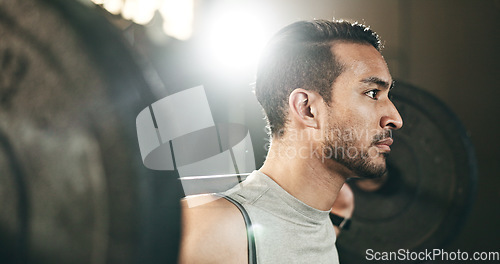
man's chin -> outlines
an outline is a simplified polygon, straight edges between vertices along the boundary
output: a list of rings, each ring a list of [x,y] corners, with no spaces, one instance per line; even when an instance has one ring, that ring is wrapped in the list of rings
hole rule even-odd
[[[382,157],[375,160],[359,162],[356,162],[349,167],[358,178],[371,179],[376,179],[382,177],[386,172],[387,174],[387,169],[385,157]]]
[[[380,178],[388,171],[384,168],[383,170],[379,170],[361,171],[354,171],[354,174],[357,175],[357,178],[370,179],[375,179]]]
[[[386,173],[387,169],[386,163],[386,159],[389,154],[389,151],[381,151],[375,147],[372,147],[358,152],[359,153],[363,153],[366,155],[357,155],[354,157],[348,157],[345,153],[341,153],[335,152],[337,154],[329,157],[334,161],[337,162],[345,167],[348,171],[345,172],[349,178],[353,178],[376,179],[382,177]],[[346,146],[339,148],[343,150],[350,148]],[[334,153],[331,151],[329,152],[324,152],[329,154]],[[337,149],[335,148],[331,147],[325,149]],[[333,144],[325,144],[327,147]],[[350,171],[351,173],[347,172]]]

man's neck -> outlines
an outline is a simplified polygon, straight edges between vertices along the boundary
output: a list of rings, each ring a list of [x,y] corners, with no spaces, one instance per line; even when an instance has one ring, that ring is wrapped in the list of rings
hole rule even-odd
[[[314,208],[321,210],[326,211],[331,209],[339,191],[345,181],[345,176],[343,172],[346,168],[332,160],[322,160],[321,155],[308,155],[311,153],[306,151],[307,147],[301,147],[299,143],[294,146],[286,146],[281,143],[271,145],[266,161],[259,170],[270,177],[289,193],[306,204]],[[286,150],[295,149],[295,155],[290,155],[290,150],[287,154]]]

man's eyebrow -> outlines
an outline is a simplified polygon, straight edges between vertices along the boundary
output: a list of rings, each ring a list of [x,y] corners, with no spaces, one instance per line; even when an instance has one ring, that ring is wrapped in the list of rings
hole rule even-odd
[[[378,86],[388,89],[392,89],[394,86],[394,81],[393,81],[390,83],[377,77],[369,77],[361,80],[362,83],[371,84],[375,84]]]

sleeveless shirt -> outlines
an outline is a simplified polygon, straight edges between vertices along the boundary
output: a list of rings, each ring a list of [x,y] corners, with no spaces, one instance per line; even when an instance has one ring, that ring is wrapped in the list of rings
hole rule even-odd
[[[288,193],[269,177],[259,171],[253,171],[246,180],[224,193],[226,195],[240,203],[247,212],[251,221],[255,239],[257,263],[261,264],[298,263],[339,263],[335,245],[336,235],[329,216],[329,211],[322,211],[309,206]]]

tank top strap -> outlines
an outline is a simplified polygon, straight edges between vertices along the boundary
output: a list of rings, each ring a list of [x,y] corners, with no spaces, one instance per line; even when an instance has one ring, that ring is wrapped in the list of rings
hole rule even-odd
[[[233,199],[225,195],[218,194],[218,195],[232,203],[239,209],[243,216],[245,223],[247,236],[248,248],[248,264],[257,264],[257,258],[255,240],[254,231],[253,229],[251,220],[247,212],[243,206],[240,203]]]

